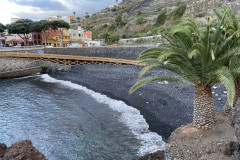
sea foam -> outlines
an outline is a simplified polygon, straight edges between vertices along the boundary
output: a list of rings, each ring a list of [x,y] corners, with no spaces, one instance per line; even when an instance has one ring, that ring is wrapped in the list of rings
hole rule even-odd
[[[45,82],[58,83],[61,85],[69,87],[73,89],[81,90],[95,99],[100,103],[107,104],[109,107],[118,112],[121,113],[120,120],[123,123],[127,126],[141,143],[141,145],[138,150],[138,155],[140,156],[160,150],[165,150],[166,148],[166,144],[158,134],[149,130],[149,126],[146,122],[144,118],[137,109],[127,105],[122,101],[112,99],[100,93],[95,92],[83,86],[73,83],[69,81],[59,80],[53,78],[46,74],[41,75],[41,76]]]

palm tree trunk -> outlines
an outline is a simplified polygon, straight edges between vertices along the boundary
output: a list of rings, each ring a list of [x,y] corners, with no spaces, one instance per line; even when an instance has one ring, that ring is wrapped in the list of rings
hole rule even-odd
[[[211,87],[209,86],[200,85],[195,87],[194,107],[194,114],[193,123],[196,128],[203,129],[209,129],[213,127],[215,123],[215,119],[214,108],[213,98],[211,90]]]

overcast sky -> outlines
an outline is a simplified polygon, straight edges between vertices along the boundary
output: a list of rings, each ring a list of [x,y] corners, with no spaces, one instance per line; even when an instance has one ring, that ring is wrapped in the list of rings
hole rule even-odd
[[[76,12],[76,16],[84,16],[85,12],[89,12],[91,14],[96,12],[109,6],[110,5],[114,5],[116,2],[116,0],[0,0],[0,7],[1,5],[0,14],[0,23],[6,24],[11,22],[11,18],[28,18],[34,20],[38,20],[47,18],[47,17],[59,15],[66,16],[72,16],[74,11]],[[120,3],[123,0],[119,0]]]

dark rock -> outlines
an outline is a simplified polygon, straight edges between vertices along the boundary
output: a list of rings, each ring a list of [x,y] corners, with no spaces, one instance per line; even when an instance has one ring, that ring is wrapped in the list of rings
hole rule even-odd
[[[32,146],[32,142],[29,140],[23,140],[25,141],[20,141],[14,144],[10,147],[6,149],[4,154],[0,159],[1,160],[46,160],[45,156],[41,153],[34,147]]]
[[[163,151],[156,151],[158,152],[151,153],[143,156],[135,159],[136,160],[165,160],[165,152]]]
[[[5,144],[1,143],[0,144],[0,158],[3,157],[4,154],[7,148],[7,146]]]

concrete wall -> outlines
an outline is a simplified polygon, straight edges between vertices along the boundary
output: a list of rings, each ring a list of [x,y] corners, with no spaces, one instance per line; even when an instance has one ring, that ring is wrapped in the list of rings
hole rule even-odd
[[[44,48],[44,53],[49,54],[55,54],[74,55],[82,56],[97,57],[104,57],[121,59],[125,59],[136,60],[142,52],[151,47],[117,47],[113,48],[109,47],[89,47],[87,48]]]
[[[1,47],[0,52],[11,52],[26,53],[39,53],[39,50],[41,50],[43,54],[43,48],[12,48],[4,47],[6,48],[2,48]]]

